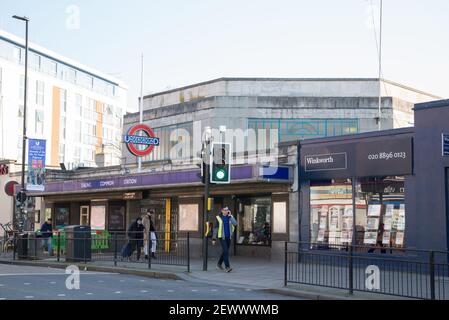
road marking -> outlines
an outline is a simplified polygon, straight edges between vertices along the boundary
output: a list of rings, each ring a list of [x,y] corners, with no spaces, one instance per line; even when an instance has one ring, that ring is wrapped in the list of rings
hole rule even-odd
[[[50,284],[54,285],[55,284],[57,283],[55,282],[50,282]]]
[[[253,290],[251,289],[245,289],[245,291],[249,291],[248,292]]]
[[[121,291],[116,291],[115,294],[121,294]]]
[[[58,294],[58,297],[65,297],[67,295],[63,294]]]
[[[140,280],[140,282],[145,282],[147,280]]]
[[[190,290],[193,292],[198,292],[198,290],[194,289]]]
[[[25,299],[34,299],[34,296],[25,296]]]
[[[121,283],[122,281],[122,283],[126,281],[124,280],[120,280]]]
[[[167,290],[167,292],[173,293],[175,291],[173,290]]]
[[[31,283],[24,283],[24,285],[31,285]]]
[[[0,284],[0,287],[4,287],[4,285],[2,284]]]
[[[149,291],[145,290],[142,290],[139,292],[143,293],[147,293]]]
[[[236,290],[234,289],[228,289],[228,291],[232,291],[231,292]]]
[[[93,293],[86,293],[86,295],[93,295]]]
[[[66,276],[66,274],[64,273],[15,273],[17,274],[12,273],[10,274],[0,274],[0,277],[15,276]],[[98,272],[97,272],[80,272],[81,275],[119,275],[119,273]]]
[[[6,300],[6,298],[0,298],[0,300]]]

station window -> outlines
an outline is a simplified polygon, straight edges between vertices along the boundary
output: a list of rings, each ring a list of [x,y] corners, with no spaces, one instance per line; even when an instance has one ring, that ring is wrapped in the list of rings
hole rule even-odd
[[[237,242],[238,244],[257,245],[271,245],[271,227],[272,223],[271,210],[271,197],[252,197],[250,198],[240,198],[238,205],[238,226]]]

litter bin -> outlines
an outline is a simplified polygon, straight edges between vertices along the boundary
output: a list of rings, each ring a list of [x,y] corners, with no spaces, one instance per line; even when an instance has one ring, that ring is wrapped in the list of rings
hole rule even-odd
[[[19,260],[23,260],[28,258],[28,234],[26,233],[20,233],[22,234],[18,234],[16,241],[17,241],[17,252],[18,258]]]
[[[66,261],[75,262],[82,262],[91,260],[91,228],[88,226],[67,226],[65,229],[65,241],[66,257]]]

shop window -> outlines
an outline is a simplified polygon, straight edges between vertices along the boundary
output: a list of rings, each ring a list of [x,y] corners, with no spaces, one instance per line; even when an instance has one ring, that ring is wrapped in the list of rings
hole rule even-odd
[[[94,230],[105,230],[106,220],[106,207],[103,205],[96,205],[91,207],[91,229]],[[87,206],[86,217],[88,220],[88,208]]]
[[[287,202],[283,201],[285,202],[274,202],[273,205],[273,233],[278,233],[283,234],[287,233]]]
[[[310,189],[310,241],[316,244],[331,245],[352,244],[353,221],[352,186],[351,180],[346,179],[344,180],[335,180],[324,182],[312,182]]]
[[[252,198],[243,198],[239,199],[238,210],[239,210],[238,217],[238,223],[239,227],[237,229],[238,231],[237,244],[260,245],[271,245],[271,197],[254,197]]]
[[[55,214],[54,225],[58,228],[63,227],[69,225],[70,208],[67,206],[61,207],[63,206],[59,207],[56,207],[55,210]]]
[[[117,204],[118,205],[111,205],[109,206],[108,215],[108,229],[111,231],[120,231],[125,230],[125,205],[121,205]]]
[[[360,180],[357,187],[356,200],[357,205],[356,214],[356,244],[381,247],[393,247],[400,248],[404,247],[405,218],[404,187],[404,177],[387,177],[385,178],[370,178]]]
[[[199,227],[199,223],[198,219],[199,213],[199,208],[198,204],[180,204],[179,207],[179,231],[198,231]]]

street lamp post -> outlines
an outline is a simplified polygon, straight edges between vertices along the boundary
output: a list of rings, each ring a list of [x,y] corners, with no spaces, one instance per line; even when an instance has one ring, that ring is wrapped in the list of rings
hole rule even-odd
[[[21,192],[26,192],[25,181],[25,167],[26,145],[26,139],[27,141],[26,130],[27,100],[28,73],[28,28],[29,18],[15,15],[12,18],[26,22],[25,23],[25,73],[24,96],[23,122],[23,131],[22,152],[22,156],[21,179]],[[19,231],[22,233],[24,224],[24,203],[22,203],[20,209]]]
[[[209,172],[210,150],[209,146],[211,138],[211,128],[206,126],[205,131],[205,135],[203,143],[202,154],[203,167],[203,171],[205,186],[204,194],[203,217],[203,246],[202,250],[203,254],[203,271],[207,271],[208,265],[208,241],[207,237],[205,233],[206,227],[207,222],[208,224],[208,210],[209,194],[210,190],[209,189],[210,183]]]

